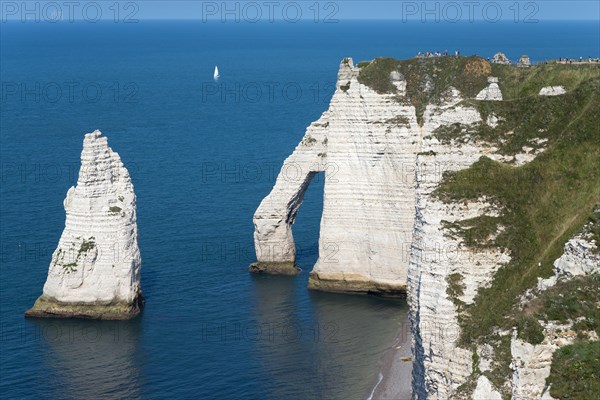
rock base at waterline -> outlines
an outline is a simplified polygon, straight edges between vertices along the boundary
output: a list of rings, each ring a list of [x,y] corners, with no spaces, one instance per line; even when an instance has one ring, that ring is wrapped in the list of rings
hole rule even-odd
[[[327,274],[319,273],[312,271],[309,276],[308,288],[314,290],[342,293],[361,294],[370,294],[385,297],[403,298],[406,297],[406,285],[393,283],[381,282],[370,280],[359,274]]]
[[[36,301],[32,308],[25,312],[25,317],[34,318],[74,318],[104,320],[126,320],[131,319],[139,315],[144,305],[144,297],[140,291],[131,303],[95,304],[87,303],[63,303],[41,296]]]
[[[248,269],[251,273],[263,274],[282,275],[294,275],[298,274],[301,270],[296,266],[294,262],[255,262],[250,265]]]

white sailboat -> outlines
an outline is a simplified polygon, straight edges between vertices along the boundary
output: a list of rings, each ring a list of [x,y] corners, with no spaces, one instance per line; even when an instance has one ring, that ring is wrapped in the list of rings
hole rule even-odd
[[[219,73],[218,68],[219,67],[215,66],[214,73],[214,80],[218,80],[220,77]]]

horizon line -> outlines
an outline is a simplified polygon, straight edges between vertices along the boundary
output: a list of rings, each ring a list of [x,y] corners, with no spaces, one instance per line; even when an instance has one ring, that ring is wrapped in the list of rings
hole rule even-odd
[[[525,25],[533,25],[543,22],[598,22],[597,18],[579,18],[568,19],[548,18],[540,19],[534,22],[515,21],[509,18],[499,20],[494,22],[481,19],[454,21],[447,21],[440,19],[439,21],[431,20],[423,21],[419,18],[410,18],[405,20],[401,18],[341,18],[331,22],[315,21],[309,18],[303,18],[297,21],[288,21],[282,18],[276,18],[271,21],[267,20],[262,20],[253,22],[241,19],[238,21],[233,20],[227,21],[223,21],[219,18],[209,18],[204,21],[200,17],[161,18],[150,17],[138,18],[129,22],[123,21],[115,21],[111,18],[101,18],[95,21],[91,21],[81,18],[75,18],[71,21],[64,19],[54,21],[42,19],[38,21],[33,19],[7,18],[0,23],[0,26],[5,23],[11,22],[30,23],[44,23],[55,24],[61,22],[85,22],[89,23],[108,22],[112,22],[116,24],[122,24],[126,23],[131,24],[146,21],[198,21],[204,23],[212,22],[244,24],[254,24],[284,22],[290,24],[294,24],[302,22],[308,22],[317,25],[334,25],[341,22],[348,21],[355,21],[359,22],[368,21],[395,21],[404,23],[413,22],[420,22],[424,24],[453,24],[483,22],[494,24],[505,22],[512,23],[516,25],[520,24]]]

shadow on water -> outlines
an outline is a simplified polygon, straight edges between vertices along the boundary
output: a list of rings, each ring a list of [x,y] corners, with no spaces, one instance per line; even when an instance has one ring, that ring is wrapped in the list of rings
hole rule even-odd
[[[56,393],[43,392],[51,398],[94,399],[130,399],[141,398],[141,387],[139,363],[134,359],[141,331],[140,318],[129,321],[102,321],[35,319],[27,320],[27,324],[32,328],[45,350],[41,359],[42,369],[46,375],[44,381],[50,378],[56,379],[54,385],[48,385],[48,390]]]
[[[306,289],[306,271],[297,277],[257,276],[253,279],[254,285],[255,316],[261,329],[260,340],[252,341],[260,357],[261,373],[271,378],[268,388],[268,398],[304,398],[365,399],[376,383],[382,355],[390,346],[401,329],[405,328],[407,321],[406,315],[407,309],[405,300],[393,300],[374,297],[314,292]]]
[[[316,292],[310,291],[309,295],[316,323],[323,333],[322,340],[318,341],[315,354],[320,356],[324,363],[322,379],[325,385],[325,396],[340,398],[366,398],[376,383],[382,355],[392,344],[400,331],[405,332],[407,325],[407,306],[405,300],[384,299],[377,297]]]
[[[258,355],[261,375],[270,379],[263,386],[269,399],[291,398],[298,399],[366,399],[377,383],[383,356],[393,343],[399,332],[405,332],[407,327],[407,308],[405,300],[384,299],[377,297],[316,292],[307,289],[308,276],[319,256],[319,235],[323,201],[324,183],[323,174],[318,174],[305,192],[304,201],[294,225],[294,234],[298,264],[303,271],[295,277],[271,276],[253,276],[252,294],[254,317],[261,328],[260,339],[252,341],[253,353]]]

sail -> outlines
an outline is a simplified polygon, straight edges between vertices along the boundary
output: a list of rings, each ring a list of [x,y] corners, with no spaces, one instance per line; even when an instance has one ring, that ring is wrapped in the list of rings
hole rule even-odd
[[[219,67],[215,66],[214,75],[214,79],[219,79],[220,75],[219,74],[218,68]]]

